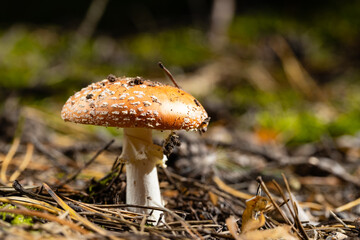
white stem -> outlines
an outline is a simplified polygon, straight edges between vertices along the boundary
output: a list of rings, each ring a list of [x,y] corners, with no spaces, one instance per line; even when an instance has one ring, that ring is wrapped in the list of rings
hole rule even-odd
[[[127,187],[126,190],[126,204],[133,204],[145,206],[162,206],[162,202],[157,173],[156,164],[161,161],[163,156],[161,147],[153,144],[152,139],[152,130],[147,129],[125,128],[124,133],[123,151],[120,157],[126,164]],[[131,208],[132,211],[146,214],[150,214],[151,209],[139,208]],[[150,217],[151,220],[155,220],[157,222],[162,211],[153,211]]]

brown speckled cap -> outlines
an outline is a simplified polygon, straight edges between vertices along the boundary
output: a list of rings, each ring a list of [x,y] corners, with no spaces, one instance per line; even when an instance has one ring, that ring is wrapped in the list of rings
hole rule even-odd
[[[178,130],[180,129],[205,131],[209,121],[208,115],[200,103],[192,96],[181,89],[143,79],[139,77],[133,78],[117,78],[109,75],[108,79],[92,84],[71,96],[63,107],[61,114],[62,118],[67,121],[84,124],[96,125],[125,128],[147,128],[163,130]]]

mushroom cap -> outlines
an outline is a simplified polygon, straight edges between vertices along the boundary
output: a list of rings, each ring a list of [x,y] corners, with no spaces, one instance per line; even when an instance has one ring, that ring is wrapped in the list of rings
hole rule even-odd
[[[106,79],[88,86],[79,91],[69,98],[63,107],[61,114],[62,118],[66,121],[84,124],[126,128],[148,128],[162,130],[177,130],[181,129],[206,131],[209,120],[207,113],[201,104],[190,94],[178,88],[143,79],[139,77],[133,78],[118,78],[111,76]]]

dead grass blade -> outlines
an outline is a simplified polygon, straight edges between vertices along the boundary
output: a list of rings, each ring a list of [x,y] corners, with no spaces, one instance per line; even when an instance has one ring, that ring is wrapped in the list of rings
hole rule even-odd
[[[340,212],[348,210],[360,204],[360,198],[359,198],[355,200],[346,204],[336,208],[336,209],[333,210],[336,212]]]
[[[173,217],[179,221],[180,221],[184,228],[189,234],[193,239],[203,239],[203,237],[199,234],[197,230],[195,229],[182,218],[174,212],[169,209],[165,208],[166,207],[156,206],[158,207],[163,211],[168,213],[173,216]],[[156,204],[155,201],[154,203]]]
[[[293,208],[295,215],[294,220],[297,224],[297,225],[301,232],[303,237],[307,240],[309,240],[310,239],[305,230],[302,224],[300,218],[299,220],[298,207],[296,203],[293,198],[293,196],[291,192],[290,187],[286,178],[284,174],[282,172],[282,176],[288,193],[292,204],[293,206],[292,210]],[[290,207],[289,210],[291,211]]]
[[[36,200],[34,199],[22,197],[13,196],[11,197],[0,197],[0,202],[29,207],[41,209],[49,212],[55,214],[60,214],[64,213],[64,211],[49,204],[45,202]]]
[[[31,217],[37,217],[45,219],[49,221],[57,222],[60,224],[62,224],[70,227],[70,228],[83,234],[89,234],[90,232],[69,221],[64,220],[60,218],[50,214],[37,211],[21,209],[0,209],[0,212],[16,214],[18,214]]]
[[[3,184],[7,184],[8,182],[6,174],[7,169],[11,161],[17,150],[20,143],[20,139],[17,137],[16,137],[13,142],[8,153],[5,158],[3,163],[2,164],[0,175],[0,178]]]
[[[253,195],[250,195],[239,191],[225,184],[219,177],[215,176],[214,175],[213,180],[217,185],[220,189],[232,195],[241,199],[249,199],[253,197]]]
[[[87,210],[87,211],[99,213],[102,212],[104,212],[108,214],[114,214],[127,217],[133,219],[137,217],[135,216],[141,216],[141,214],[135,213],[129,211],[118,209],[115,211],[108,210],[109,205],[99,205],[89,204],[81,202],[65,197],[64,196],[65,199],[74,203]],[[113,205],[114,209],[116,207],[122,207],[120,206],[126,207],[126,205],[124,204],[120,204],[118,205]]]
[[[263,178],[259,177],[257,179],[260,184],[262,189],[266,194],[272,203],[273,205],[277,210],[281,216],[285,221],[300,238],[302,237],[298,230],[297,230],[293,224],[289,219],[283,212],[280,207],[276,202],[269,191],[262,179]]]
[[[48,192],[60,206],[78,221],[82,223],[83,225],[104,236],[111,237],[107,231],[99,227],[91,222],[85,218],[82,217],[77,213],[70,207],[60,198],[55,194],[55,193],[47,184],[43,183],[44,188],[45,188]]]
[[[20,175],[26,168],[30,162],[33,154],[34,149],[34,145],[32,143],[28,143],[26,153],[24,158],[17,170],[12,174],[9,180],[11,182],[12,182],[17,179]]]

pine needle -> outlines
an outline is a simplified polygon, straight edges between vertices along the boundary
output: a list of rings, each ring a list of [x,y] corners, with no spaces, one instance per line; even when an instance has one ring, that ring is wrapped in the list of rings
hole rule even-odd
[[[20,175],[26,168],[30,162],[33,154],[34,149],[34,145],[32,143],[28,143],[27,146],[26,154],[18,169],[12,174],[9,181],[12,182],[17,179]]]
[[[5,184],[9,183],[8,182],[6,174],[7,169],[17,150],[20,143],[20,139],[17,137],[16,137],[13,142],[8,153],[5,158],[1,168],[0,177],[1,181]]]

